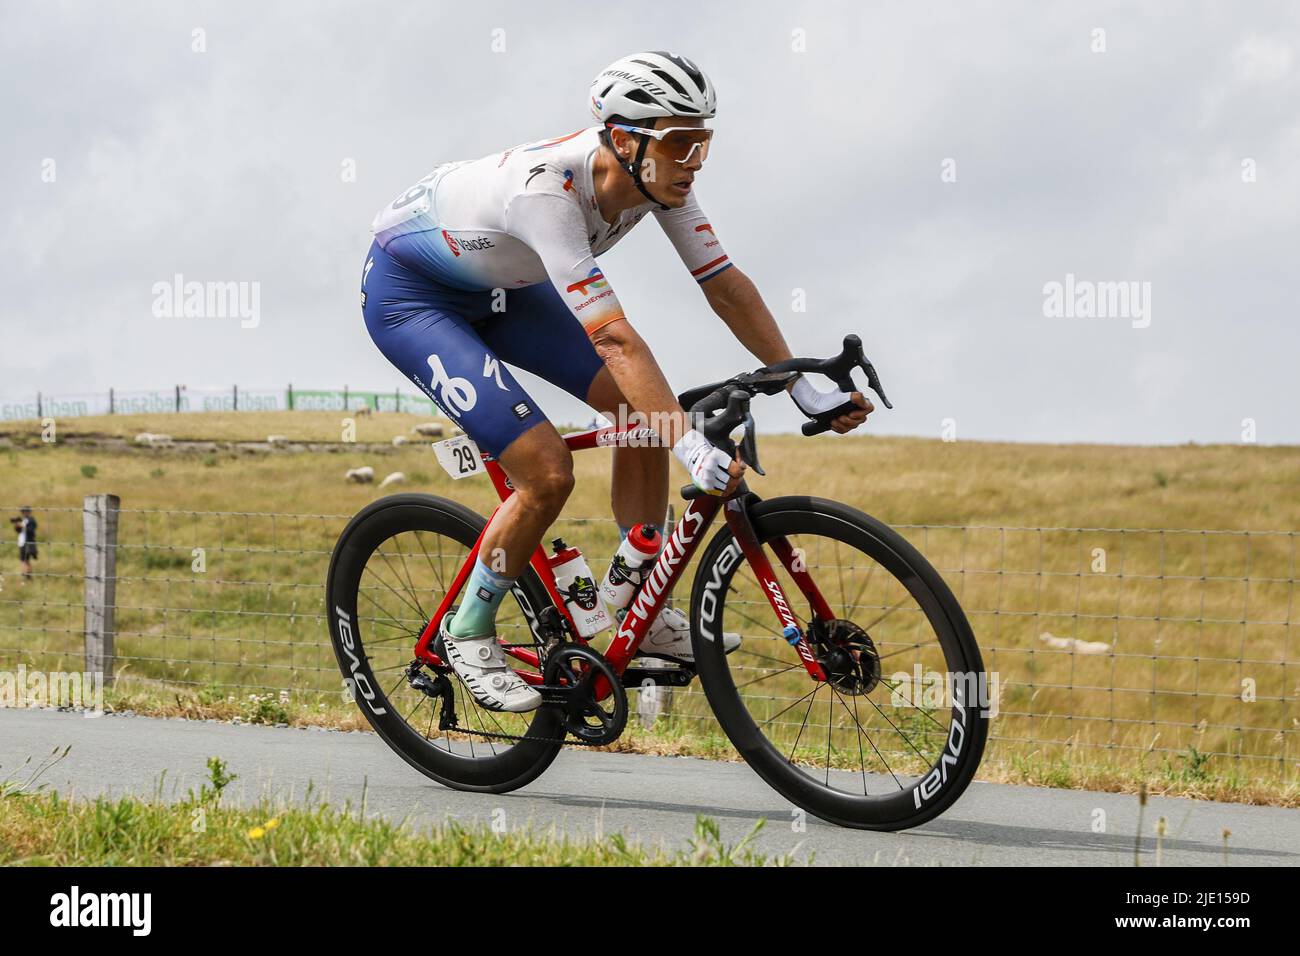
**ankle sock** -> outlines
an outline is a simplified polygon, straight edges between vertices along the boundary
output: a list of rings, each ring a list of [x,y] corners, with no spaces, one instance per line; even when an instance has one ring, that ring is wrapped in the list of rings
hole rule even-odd
[[[493,571],[479,559],[464,587],[462,602],[448,626],[448,632],[454,638],[480,637],[494,633],[496,613],[503,598],[513,587],[514,579]]]

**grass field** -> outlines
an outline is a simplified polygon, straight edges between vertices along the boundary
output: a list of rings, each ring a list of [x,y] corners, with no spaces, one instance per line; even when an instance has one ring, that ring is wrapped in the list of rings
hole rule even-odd
[[[1296,802],[1299,640],[1293,628],[1296,530],[1300,525],[1300,448],[1243,446],[1140,447],[1019,445],[896,438],[766,436],[759,443],[770,477],[750,482],[763,497],[808,492],[849,503],[902,529],[946,577],[972,621],[989,669],[1000,674],[1000,710],[983,777],[1124,790],[1145,781],[1157,790],[1286,803]],[[191,452],[178,449],[100,449],[67,441],[86,436],[165,432],[178,439],[259,440],[273,433],[304,441],[338,441],[342,428],[338,413],[304,412],[125,416],[60,421],[56,443],[41,442],[38,422],[0,425],[0,506],[33,503],[42,528],[38,579],[23,587],[9,562],[0,581],[0,665],[81,670],[81,505],[85,494],[111,492],[122,497],[119,562],[117,706],[278,722],[355,723],[356,709],[339,694],[339,677],[322,623],[321,588],[330,550],[349,515],[389,490],[344,482],[346,469],[369,463],[378,476],[404,471],[408,489],[453,497],[486,515],[496,501],[486,479],[451,482],[422,443],[369,452],[345,446],[323,452]],[[582,546],[598,571],[618,540],[608,513],[608,453],[577,455],[578,487],[556,531]],[[677,695],[653,731],[630,732],[626,745],[667,752],[730,753],[697,690]],[[356,419],[357,441],[387,443],[422,419],[389,413]]]
[[[547,828],[445,824],[424,829],[367,815],[364,806],[336,808],[319,801],[291,807],[267,802],[252,808],[223,805],[223,789],[235,779],[217,757],[210,760],[208,781],[179,802],[122,797],[73,802],[20,780],[0,780],[0,866],[625,866],[783,866],[812,861],[760,853],[750,844],[761,823],[746,838],[728,843],[714,820],[698,817],[694,836],[683,846],[645,845],[615,833],[574,839]]]

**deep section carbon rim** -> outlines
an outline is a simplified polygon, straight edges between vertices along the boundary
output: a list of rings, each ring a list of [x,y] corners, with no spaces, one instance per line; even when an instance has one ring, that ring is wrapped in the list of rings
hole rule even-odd
[[[964,789],[982,752],[987,720],[981,712],[982,663],[963,614],[937,573],[895,533],[857,511],[825,501],[815,507],[779,509],[782,499],[757,505],[754,525],[798,622],[831,680],[815,682],[786,638],[762,588],[729,531],[722,531],[706,551],[692,601],[700,676],[718,719],[743,755],[767,781],[795,802],[829,819],[855,826],[905,827],[940,812]],[[787,540],[831,607],[833,619],[818,620],[793,575],[783,567],[772,545],[777,539]],[[721,631],[740,632],[743,644],[729,656],[718,653],[714,642],[698,638]]]

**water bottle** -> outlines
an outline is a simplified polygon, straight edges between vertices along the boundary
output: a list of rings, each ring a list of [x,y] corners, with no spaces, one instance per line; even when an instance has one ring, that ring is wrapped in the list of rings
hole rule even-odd
[[[617,613],[627,607],[637,590],[645,574],[653,564],[662,547],[663,539],[659,528],[650,524],[639,524],[633,527],[612,559],[608,572],[601,586],[601,591],[608,606]]]
[[[589,638],[610,627],[613,623],[586,561],[579,549],[567,546],[561,537],[552,541],[553,553],[549,558],[549,563],[556,580],[557,589],[563,598],[580,636]]]

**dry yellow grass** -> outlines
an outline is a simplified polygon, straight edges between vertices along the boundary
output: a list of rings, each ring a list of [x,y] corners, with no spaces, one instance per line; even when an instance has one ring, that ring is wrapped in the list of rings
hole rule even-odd
[[[276,412],[251,412],[226,412],[110,415],[60,419],[56,420],[56,437],[61,440],[102,436],[132,440],[143,432],[167,434],[179,441],[195,440],[216,441],[263,441],[270,435],[282,435],[291,441],[312,442],[338,442],[344,440],[345,418],[355,424],[355,441],[363,443],[386,443],[399,434],[417,440],[411,429],[416,424],[434,422],[446,426],[448,438],[452,427],[445,419],[412,414],[382,413],[366,414],[320,411]],[[23,441],[39,441],[42,431],[40,423],[32,421],[0,422],[0,436]]]
[[[770,476],[750,482],[763,497],[802,492],[844,501],[893,524],[928,526],[904,530],[953,585],[972,620],[989,668],[1001,674],[1004,695],[985,777],[1068,783],[1069,773],[1120,790],[1156,773],[1155,785],[1249,797],[1250,787],[1294,795],[1297,746],[1294,706],[1300,639],[1293,631],[1295,536],[1037,531],[1042,528],[1286,531],[1300,527],[1300,448],[1240,446],[1145,447],[1024,445],[895,438],[766,436],[759,443]],[[47,546],[39,569],[51,575],[16,597],[12,567],[0,582],[0,664],[22,658],[49,668],[76,665],[80,642],[80,508],[84,494],[109,491],[122,495],[124,548],[119,651],[129,674],[186,688],[229,681],[321,692],[338,681],[320,618],[320,587],[330,546],[350,514],[387,491],[343,482],[345,469],[370,463],[378,476],[403,470],[414,489],[455,498],[486,515],[496,500],[486,480],[451,482],[424,444],[374,451],[197,454],[163,449],[106,450],[40,442],[37,422],[4,426],[19,447],[0,454],[0,504],[36,504]],[[275,433],[301,440],[336,441],[341,415],[309,412],[128,416],[60,422],[60,436],[164,431],[179,439],[258,440]],[[618,540],[607,516],[609,453],[594,451],[577,455],[578,484],[561,528],[598,562]],[[722,752],[700,694],[679,695],[679,715],[691,732],[651,745]],[[422,418],[387,414],[357,419],[359,441],[386,442]],[[1047,647],[1043,634],[1113,645],[1110,654],[1080,655]],[[325,519],[191,517],[174,511],[333,515]],[[207,578],[190,574],[191,547],[209,550]],[[332,703],[317,720],[349,720]],[[1104,572],[1092,568],[1097,548],[1107,552]],[[1246,680],[1256,700],[1242,699]]]

